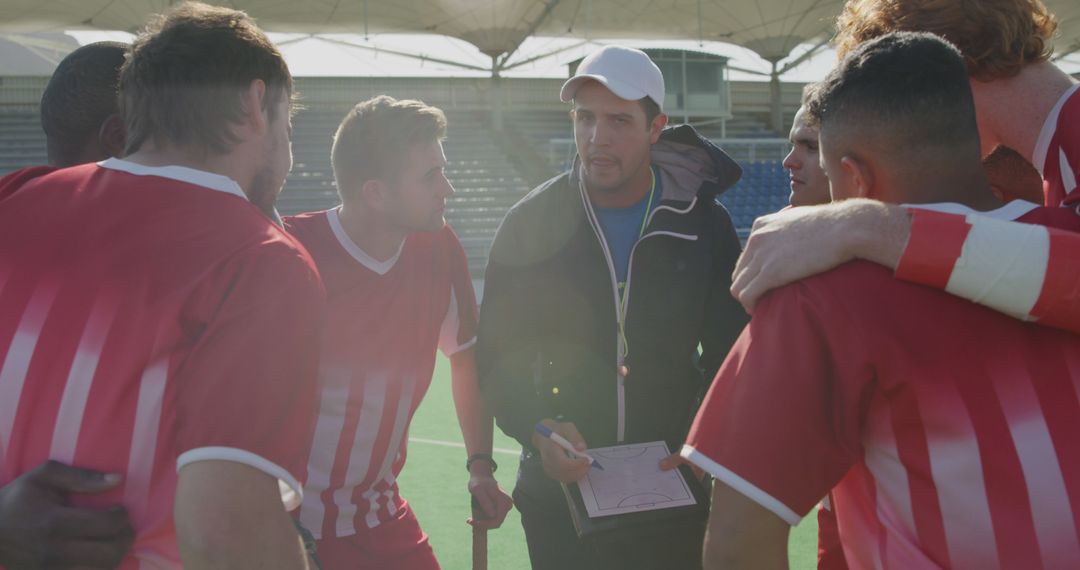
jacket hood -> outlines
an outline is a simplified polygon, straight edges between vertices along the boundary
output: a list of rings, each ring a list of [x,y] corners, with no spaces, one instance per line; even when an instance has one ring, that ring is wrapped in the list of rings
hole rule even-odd
[[[663,178],[664,198],[680,201],[691,201],[707,183],[712,194],[719,195],[734,185],[741,178],[742,170],[738,163],[728,155],[718,146],[698,133],[691,125],[679,125],[665,129],[657,143],[653,145],[651,155],[653,164],[657,166]]]
[[[741,178],[742,170],[739,164],[714,143],[701,135],[691,125],[680,125],[664,128],[659,139],[651,148],[651,163],[657,167],[661,175],[663,192],[660,199],[682,202],[691,202],[703,189],[714,196],[721,194],[732,186]],[[571,184],[578,185],[580,178],[580,157],[575,156],[571,172]]]

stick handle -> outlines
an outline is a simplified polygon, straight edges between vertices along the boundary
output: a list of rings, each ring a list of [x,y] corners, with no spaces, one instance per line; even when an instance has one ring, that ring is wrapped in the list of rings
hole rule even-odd
[[[479,527],[474,525],[472,528],[472,570],[488,570],[488,529]],[[472,515],[474,521],[480,519],[487,518],[475,497],[471,495]]]
[[[474,526],[472,530],[472,570],[487,570],[488,566],[487,548],[488,546],[488,529],[480,528]]]

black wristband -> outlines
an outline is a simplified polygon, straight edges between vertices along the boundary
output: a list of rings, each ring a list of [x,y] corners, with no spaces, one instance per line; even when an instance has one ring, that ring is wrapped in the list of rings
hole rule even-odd
[[[491,465],[491,469],[493,473],[498,470],[498,466],[490,453],[476,453],[468,458],[466,464],[466,470],[471,472],[471,466],[475,461],[480,460],[486,461]]]

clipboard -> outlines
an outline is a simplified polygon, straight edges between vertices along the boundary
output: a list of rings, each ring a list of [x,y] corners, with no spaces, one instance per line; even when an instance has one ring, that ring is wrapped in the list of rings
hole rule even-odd
[[[690,505],[598,517],[590,517],[580,490],[577,483],[560,484],[568,506],[575,531],[580,540],[601,540],[617,532],[621,540],[638,533],[651,534],[675,531],[684,525],[693,526],[704,525],[708,518],[710,496],[703,483],[699,481],[688,466],[682,465],[677,468],[685,480],[695,503]]]

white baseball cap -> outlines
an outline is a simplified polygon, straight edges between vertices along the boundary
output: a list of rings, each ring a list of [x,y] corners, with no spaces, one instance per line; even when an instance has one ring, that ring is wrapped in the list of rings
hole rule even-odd
[[[665,87],[662,73],[655,63],[641,50],[615,45],[610,45],[592,53],[582,60],[574,76],[565,82],[561,88],[560,99],[564,102],[570,102],[582,84],[589,80],[594,80],[602,84],[620,98],[633,101],[648,96],[662,109],[665,95]]]

